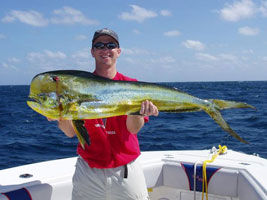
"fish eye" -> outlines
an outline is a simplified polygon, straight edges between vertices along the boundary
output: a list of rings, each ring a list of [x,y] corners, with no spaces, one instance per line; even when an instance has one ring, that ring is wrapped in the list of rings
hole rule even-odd
[[[44,101],[47,99],[47,98],[46,94],[42,93],[37,96]]]

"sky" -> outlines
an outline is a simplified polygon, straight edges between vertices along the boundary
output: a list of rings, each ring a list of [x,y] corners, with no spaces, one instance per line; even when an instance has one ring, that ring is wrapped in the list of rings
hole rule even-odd
[[[267,80],[267,0],[207,0],[203,1],[189,0],[103,0],[99,1],[83,0],[1,0],[0,10],[0,85],[29,85],[33,77],[40,72],[62,69],[72,69],[94,71],[94,60],[90,54],[92,36],[97,29],[109,28],[115,31],[119,36],[122,52],[117,62],[117,68],[119,72],[142,81],[151,82],[184,82],[207,81],[250,81]]]

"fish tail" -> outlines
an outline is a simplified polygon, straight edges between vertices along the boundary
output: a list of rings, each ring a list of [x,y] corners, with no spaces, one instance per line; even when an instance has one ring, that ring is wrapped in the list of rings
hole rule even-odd
[[[250,144],[245,140],[243,139],[233,130],[232,129],[228,124],[223,118],[218,108],[217,108],[213,106],[214,107],[210,107],[206,109],[204,109],[207,114],[224,130],[234,137],[235,138],[242,142],[246,144]],[[217,103],[216,105],[218,106]],[[228,106],[227,108],[229,108]],[[225,107],[224,109],[226,109]]]
[[[210,102],[214,103],[219,110],[229,109],[236,108],[249,108],[256,109],[255,107],[246,103],[240,102],[230,101],[215,99],[209,99]]]
[[[90,145],[90,140],[89,135],[85,127],[84,126],[84,120],[72,120],[72,122],[75,132],[80,143],[83,149],[85,149],[85,144]]]

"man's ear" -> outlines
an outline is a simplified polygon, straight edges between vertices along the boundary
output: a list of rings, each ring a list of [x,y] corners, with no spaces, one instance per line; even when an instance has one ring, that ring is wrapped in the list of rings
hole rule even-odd
[[[118,55],[119,57],[121,53],[121,48],[119,48],[117,49]]]
[[[91,49],[91,53],[92,57],[95,57],[94,54],[92,47]]]

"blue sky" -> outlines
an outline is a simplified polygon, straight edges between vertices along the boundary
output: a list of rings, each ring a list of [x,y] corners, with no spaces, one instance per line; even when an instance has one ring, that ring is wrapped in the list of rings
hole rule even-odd
[[[94,61],[90,54],[91,40],[94,31],[106,27],[111,28],[118,33],[122,50],[117,66],[119,71],[138,80],[153,82],[170,81],[180,82],[191,81],[233,81],[256,80],[267,80],[267,0],[213,0],[197,1],[189,0],[185,1],[175,0],[138,0],[134,1],[118,0],[104,0],[100,1],[82,0],[23,0],[1,1],[0,12],[0,85],[29,84],[34,75],[44,71],[60,69],[75,69],[93,71],[94,67]]]

